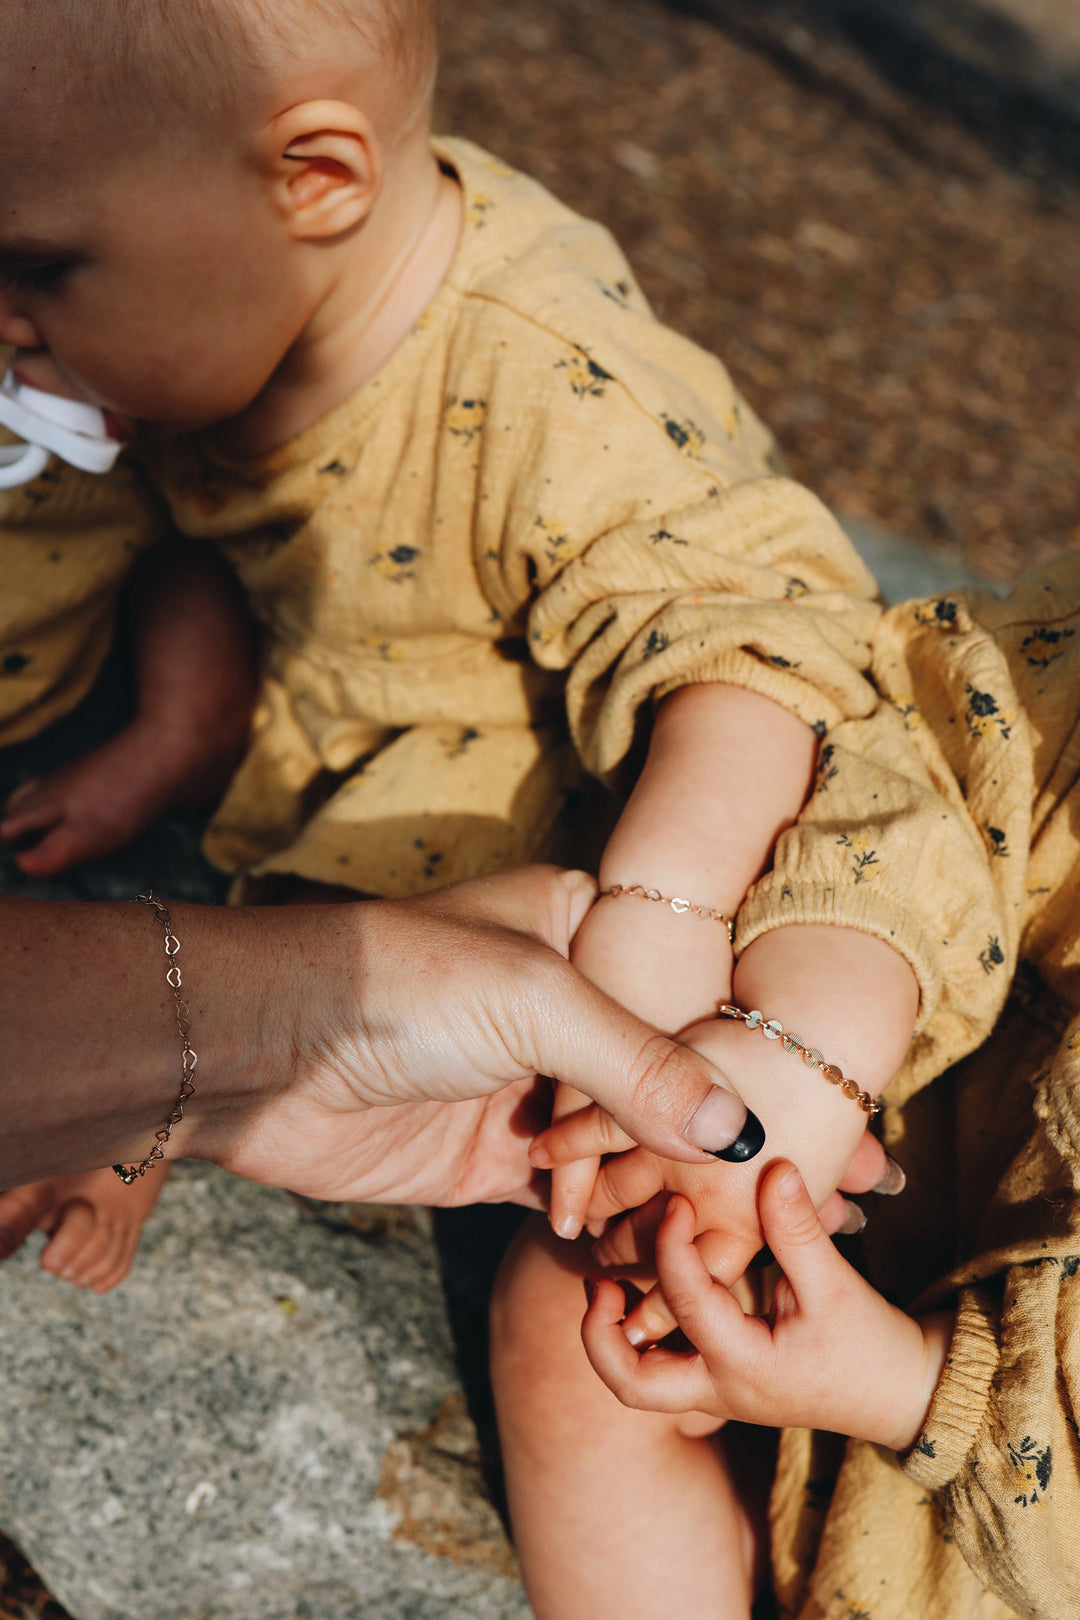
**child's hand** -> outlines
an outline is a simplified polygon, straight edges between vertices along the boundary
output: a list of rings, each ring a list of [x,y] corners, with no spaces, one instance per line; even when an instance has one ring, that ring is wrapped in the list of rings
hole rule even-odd
[[[916,1321],[885,1301],[838,1254],[821,1224],[797,1170],[784,1161],[772,1165],[760,1185],[759,1210],[763,1233],[783,1272],[768,1320],[745,1316],[725,1286],[712,1280],[694,1243],[695,1213],[686,1198],[673,1198],[655,1239],[658,1274],[678,1326],[697,1349],[689,1355],[654,1347],[640,1354],[629,1343],[621,1320],[625,1304],[621,1288],[607,1279],[598,1279],[582,1330],[587,1355],[598,1374],[626,1406],[665,1412],[704,1411],[717,1418],[780,1427],[818,1428],[866,1439],[900,1451],[915,1443],[946,1358],[953,1320],[948,1313]]]
[[[601,1168],[587,1216],[590,1225],[650,1199],[660,1184],[666,1191],[686,1193],[697,1214],[699,1231],[710,1231],[706,1256],[712,1273],[731,1286],[763,1244],[757,1209],[757,1193],[762,1172],[770,1162],[782,1157],[798,1164],[816,1204],[824,1206],[840,1184],[864,1136],[867,1116],[838,1090],[783,1050],[779,1042],[768,1042],[736,1021],[711,1020],[688,1031],[686,1043],[709,1057],[730,1082],[730,1088],[759,1119],[766,1133],[762,1153],[745,1162],[692,1167],[664,1161],[642,1150],[612,1158]],[[661,1339],[672,1329],[672,1318],[659,1293],[652,1293],[637,1308],[632,1321],[646,1339]],[[631,1257],[618,1246],[625,1235],[619,1229],[603,1238],[597,1256],[601,1264],[626,1264]],[[584,1111],[562,1128],[580,1150],[587,1130]],[[535,1165],[549,1138],[536,1142],[531,1155]]]

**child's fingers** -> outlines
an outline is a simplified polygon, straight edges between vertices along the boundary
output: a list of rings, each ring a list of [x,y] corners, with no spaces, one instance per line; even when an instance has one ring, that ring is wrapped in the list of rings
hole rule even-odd
[[[44,1221],[55,1204],[56,1193],[53,1183],[44,1181],[0,1193],[0,1260],[7,1259],[21,1247],[33,1230]]]
[[[592,1252],[597,1265],[604,1268],[641,1265],[652,1262],[656,1233],[665,1215],[669,1199],[666,1193],[660,1192],[643,1205],[630,1213],[593,1245]]]
[[[823,1227],[799,1173],[793,1164],[780,1161],[770,1167],[762,1181],[759,1196],[759,1211],[766,1240],[786,1278],[797,1305],[801,1306],[834,1291],[837,1283],[854,1274],[837,1250]]]
[[[635,1148],[637,1144],[622,1129],[607,1111],[596,1104],[590,1104],[557,1120],[549,1129],[538,1136],[530,1148],[530,1161],[539,1169],[554,1169],[584,1158],[596,1158],[609,1153],[619,1153]]]
[[[733,1284],[744,1271],[752,1256],[746,1244],[733,1235],[717,1231],[699,1234],[693,1246],[709,1279],[727,1285]],[[659,1342],[682,1324],[668,1299],[662,1280],[658,1282],[627,1315],[624,1327],[634,1344]],[[653,1261],[659,1269],[658,1255]]]
[[[681,1412],[707,1408],[714,1391],[701,1357],[651,1349],[643,1356],[632,1348],[623,1333],[621,1323],[625,1302],[621,1289],[613,1282],[601,1278],[593,1284],[596,1289],[582,1324],[582,1338],[586,1353],[596,1373],[627,1407],[667,1412]]]

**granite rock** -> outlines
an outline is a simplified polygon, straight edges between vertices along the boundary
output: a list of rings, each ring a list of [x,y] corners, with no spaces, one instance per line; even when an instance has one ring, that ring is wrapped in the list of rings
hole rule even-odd
[[[475,1438],[454,1369],[435,1252],[420,1212],[311,1204],[201,1165],[178,1166],[147,1229],[132,1275],[121,1288],[99,1299],[59,1282],[36,1266],[37,1242],[0,1270],[0,1528],[17,1543],[74,1620],[523,1620],[529,1611],[502,1526],[484,1491]]]

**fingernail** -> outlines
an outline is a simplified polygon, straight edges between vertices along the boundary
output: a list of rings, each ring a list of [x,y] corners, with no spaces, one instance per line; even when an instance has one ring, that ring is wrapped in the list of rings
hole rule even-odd
[[[865,1211],[856,1204],[848,1202],[844,1221],[836,1230],[838,1235],[856,1235],[864,1230],[867,1224],[868,1217]]]
[[[529,1161],[535,1168],[544,1169],[551,1168],[552,1160],[551,1156],[543,1146],[534,1142],[530,1147],[528,1155]]]
[[[719,1151],[713,1150],[713,1157],[725,1162],[738,1163],[749,1161],[759,1153],[765,1142],[765,1132],[762,1123],[754,1113],[748,1110],[742,1132],[728,1148]]]
[[[568,1240],[574,1240],[579,1236],[582,1229],[581,1222],[572,1216],[563,1216],[553,1223],[553,1229],[559,1237]]]
[[[872,1190],[876,1193],[887,1196],[893,1196],[904,1190],[907,1182],[906,1174],[901,1165],[890,1155],[886,1155],[886,1169],[880,1181]]]
[[[748,1116],[744,1104],[728,1090],[718,1086],[713,1086],[689,1122],[684,1132],[685,1138],[695,1146],[709,1153],[724,1151],[734,1143],[743,1129]]]
[[[793,1167],[778,1184],[777,1193],[780,1199],[787,1203],[793,1202],[799,1197],[803,1190],[803,1183],[798,1170]]]
[[[647,1340],[648,1336],[645,1330],[638,1326],[624,1327],[624,1334],[631,1346],[637,1348]]]

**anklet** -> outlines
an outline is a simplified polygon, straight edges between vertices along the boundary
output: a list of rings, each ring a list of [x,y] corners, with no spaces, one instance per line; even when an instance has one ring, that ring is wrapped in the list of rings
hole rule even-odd
[[[185,1104],[194,1093],[192,1078],[197,1062],[197,1056],[189,1041],[190,1027],[187,1004],[182,997],[182,981],[179,967],[175,959],[181,945],[172,932],[170,914],[166,905],[155,897],[151,889],[137,896],[137,901],[153,909],[164,928],[164,950],[169,963],[165,978],[173,993],[176,1009],[176,1023],[182,1046],[182,1077],[177,1101],[164,1126],[156,1132],[154,1145],[149,1155],[140,1164],[128,1167],[116,1163],[112,1168],[125,1185],[131,1185],[149,1169],[164,1159],[164,1147],[171,1137],[172,1129],[183,1117]]]
[[[780,1040],[785,1050],[802,1057],[807,1067],[820,1069],[825,1079],[841,1088],[845,1096],[854,1101],[871,1119],[881,1111],[881,1106],[853,1080],[845,1078],[838,1066],[828,1063],[820,1052],[805,1045],[797,1036],[785,1032],[776,1019],[765,1020],[760,1010],[745,1011],[733,1005],[721,1004],[718,1008],[718,1014],[723,1017],[742,1020],[750,1030],[759,1028],[768,1040]]]
[[[718,922],[726,929],[729,943],[733,943],[734,923],[729,917],[712,908],[701,906],[681,897],[668,897],[661,894],[659,890],[647,888],[640,884],[628,885],[615,884],[599,891],[598,898],[628,896],[668,905],[673,912],[680,915],[690,912],[705,920]]]

